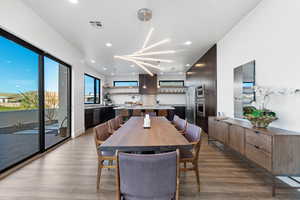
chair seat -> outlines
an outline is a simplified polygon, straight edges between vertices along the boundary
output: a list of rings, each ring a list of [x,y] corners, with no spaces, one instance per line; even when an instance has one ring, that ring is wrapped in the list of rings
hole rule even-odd
[[[180,159],[193,158],[193,153],[189,150],[180,150]]]
[[[115,152],[113,151],[101,151],[101,155],[104,156],[115,156]]]

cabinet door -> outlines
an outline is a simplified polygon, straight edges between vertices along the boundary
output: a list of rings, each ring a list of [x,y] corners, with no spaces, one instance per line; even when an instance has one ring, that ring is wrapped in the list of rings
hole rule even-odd
[[[231,148],[240,153],[243,154],[245,153],[245,129],[241,127],[233,125],[228,129],[230,129],[229,132],[228,144]]]
[[[210,138],[216,139],[216,136],[215,131],[216,133],[215,129],[216,131],[216,126],[215,119],[213,118],[209,118],[208,127],[208,133]]]
[[[218,140],[224,144],[228,143],[227,142],[228,134],[228,127],[229,125],[227,123],[219,121],[219,122],[216,123],[216,136]]]
[[[100,118],[100,110],[102,109],[94,109],[93,124],[95,126],[101,123]]]

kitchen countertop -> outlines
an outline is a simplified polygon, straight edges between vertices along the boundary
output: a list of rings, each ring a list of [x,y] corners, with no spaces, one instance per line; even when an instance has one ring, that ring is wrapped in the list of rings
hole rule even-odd
[[[154,106],[121,106],[113,108],[116,110],[121,110],[125,109],[132,110],[149,110],[147,109],[152,110],[172,110],[176,109],[172,106],[160,105],[156,105]]]
[[[90,104],[92,105],[86,104],[85,107],[85,109],[91,109],[98,108],[111,107],[115,107],[112,105],[108,106],[110,105],[96,104]]]

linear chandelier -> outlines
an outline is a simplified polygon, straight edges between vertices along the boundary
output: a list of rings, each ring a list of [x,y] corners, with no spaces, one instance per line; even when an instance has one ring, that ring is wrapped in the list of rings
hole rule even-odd
[[[162,59],[147,57],[143,57],[146,56],[158,55],[167,54],[173,54],[177,52],[173,50],[157,51],[148,51],[150,50],[157,47],[169,42],[170,42],[170,39],[165,39],[151,45],[147,46],[154,30],[152,27],[147,35],[142,47],[139,51],[134,52],[133,54],[120,56],[114,56],[114,58],[123,60],[128,61],[133,63],[145,71],[150,75],[153,76],[153,73],[147,67],[154,68],[159,70],[163,70],[162,69],[159,65],[155,65],[150,62],[153,62],[172,63],[173,61],[174,60]]]

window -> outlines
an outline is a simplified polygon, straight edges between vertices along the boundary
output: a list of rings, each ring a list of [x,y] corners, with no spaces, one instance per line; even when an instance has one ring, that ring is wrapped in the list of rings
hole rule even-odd
[[[161,86],[171,87],[169,86],[173,87],[183,87],[184,85],[184,81],[182,80],[160,80],[159,83],[160,87]]]
[[[138,81],[114,81],[114,87],[133,87],[138,86]]]
[[[71,102],[70,89],[71,81],[70,76],[72,67],[49,55],[37,48],[9,33],[0,28],[0,68],[1,72],[0,77],[0,173],[29,158],[61,142],[70,137],[71,111]]]
[[[84,78],[85,84],[85,99],[84,97],[85,104],[100,104],[101,99],[100,97],[100,93],[101,83],[100,79],[94,77],[87,74],[86,73]]]

